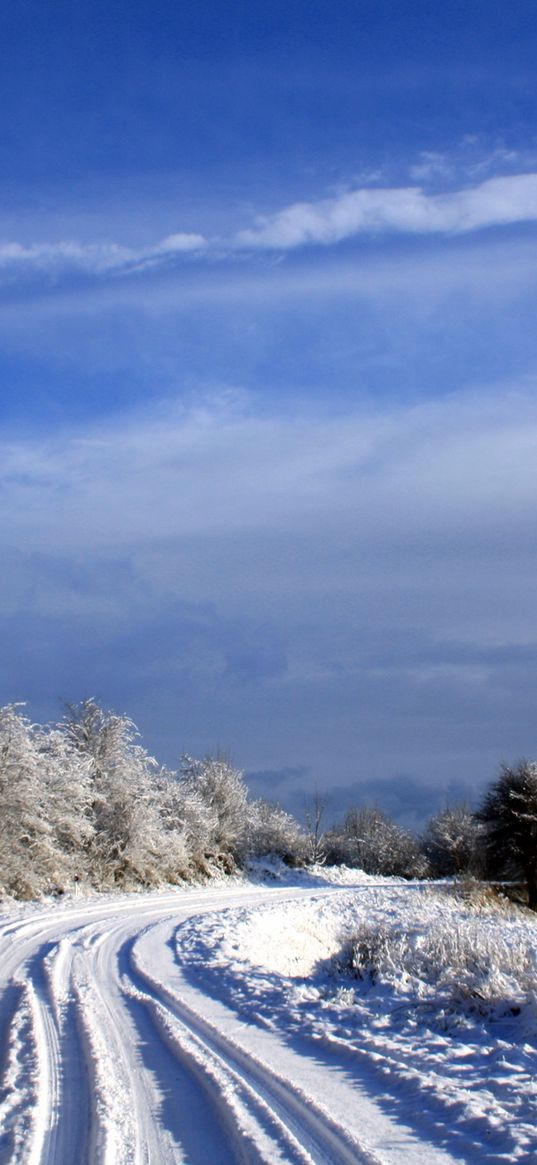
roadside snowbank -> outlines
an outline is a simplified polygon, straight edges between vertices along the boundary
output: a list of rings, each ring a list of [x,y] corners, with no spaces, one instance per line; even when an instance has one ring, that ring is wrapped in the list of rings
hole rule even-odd
[[[271,903],[253,910],[244,908],[186,923],[178,932],[178,952],[184,969],[253,1023],[287,1032],[290,1039],[307,1036],[371,1079],[376,1093],[382,1085],[385,1105],[404,1124],[421,1127],[468,1162],[535,1162],[537,1154],[537,922],[513,909],[477,909],[443,891],[421,884],[369,878],[354,871],[340,872],[318,870],[313,877],[350,888],[314,893],[302,901]],[[484,1001],[461,982],[461,968],[445,966],[441,983],[422,961],[419,976],[389,956],[374,975],[351,966],[356,934],[410,935],[419,948],[420,938],[433,934],[455,935],[464,932],[477,953],[512,952],[506,976],[497,975],[496,994]],[[517,959],[523,951],[525,964],[517,976]]]

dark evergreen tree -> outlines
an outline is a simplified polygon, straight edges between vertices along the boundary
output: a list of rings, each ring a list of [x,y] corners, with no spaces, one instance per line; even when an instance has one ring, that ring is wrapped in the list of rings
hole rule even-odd
[[[476,817],[482,825],[482,843],[487,872],[490,877],[507,877],[524,880],[526,884],[530,909],[537,909],[537,764],[523,759],[513,768],[503,765],[499,776],[490,788]]]

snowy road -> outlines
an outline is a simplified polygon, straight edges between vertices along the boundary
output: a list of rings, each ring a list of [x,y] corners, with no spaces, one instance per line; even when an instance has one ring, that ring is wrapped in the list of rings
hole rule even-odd
[[[102,1165],[188,1163],[210,1165],[312,1165],[435,1165],[465,1159],[424,1141],[395,1121],[341,1061],[272,1029],[248,1021],[206,988],[181,958],[181,927],[209,913],[311,897],[311,889],[273,889],[236,885],[231,888],[201,889],[67,903],[9,914],[0,928],[2,1085],[0,1097],[0,1162],[23,1162],[27,1165]],[[317,890],[315,896],[341,893],[336,887]]]

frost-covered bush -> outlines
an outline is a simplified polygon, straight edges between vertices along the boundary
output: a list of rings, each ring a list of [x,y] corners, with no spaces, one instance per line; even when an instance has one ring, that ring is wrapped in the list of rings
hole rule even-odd
[[[47,800],[46,811],[57,851],[61,854],[61,864],[66,878],[80,881],[88,874],[88,858],[94,838],[94,829],[91,812],[92,798],[91,765],[89,759],[80,754],[73,746],[61,726],[34,726],[33,731],[41,777],[46,788]]]
[[[250,857],[274,852],[292,864],[304,860],[305,837],[295,820],[284,811],[263,801],[249,801],[243,774],[221,758],[183,759],[180,776],[163,768],[142,747],[136,727],[128,717],[101,708],[93,698],[68,707],[64,719],[57,725],[34,726],[16,704],[0,709],[0,793],[2,809],[0,824],[0,893],[30,898],[51,891],[61,892],[75,883],[105,889],[115,887],[155,886],[219,868],[231,872]]]
[[[307,856],[307,838],[295,819],[280,807],[260,798],[249,803],[246,826],[243,836],[243,853],[244,857],[274,855],[290,865],[298,865],[303,863]]]
[[[92,698],[70,708],[63,729],[71,744],[90,764],[91,804],[93,831],[91,863],[99,884],[131,883],[154,884],[160,879],[160,867],[164,847],[153,776],[159,765],[137,742],[138,731],[129,717],[102,710]]]
[[[327,862],[331,864],[345,864],[359,868],[370,874],[416,877],[424,876],[427,871],[427,863],[415,838],[388,818],[381,810],[369,807],[358,807],[348,811],[341,826],[326,834],[324,840]]]
[[[92,828],[88,815],[90,799],[90,776],[88,762],[77,754],[61,731],[33,725],[16,704],[0,709],[0,797],[2,808],[0,836],[0,884],[6,892],[21,897],[31,897],[79,875],[85,868],[85,854],[92,837]]]
[[[214,825],[214,814],[195,791],[185,788],[175,773],[162,770],[156,776],[155,781],[164,850],[162,865],[164,880],[171,882],[189,877],[193,866],[199,866],[201,857],[205,853]]]
[[[486,1010],[499,1003],[518,1004],[537,991],[537,957],[534,941],[519,930],[488,928],[479,920],[449,918],[449,925],[439,917],[428,927],[405,927],[395,924],[374,925],[365,923],[347,943],[345,959],[348,968],[359,978],[373,982],[394,984],[400,992],[410,991],[422,1002],[433,999],[453,1004],[472,1003],[479,1010]]]
[[[306,860],[312,865],[325,863],[327,854],[326,849],[325,833],[323,823],[328,803],[327,798],[315,790],[305,809],[305,820],[307,844],[306,849]]]
[[[480,874],[482,865],[480,841],[480,826],[474,814],[464,805],[457,805],[443,809],[429,820],[421,840],[422,849],[430,865],[432,873],[439,877],[466,874]]]
[[[180,787],[181,793],[190,806],[191,813],[199,813],[200,827],[205,848],[213,852],[227,852],[237,858],[241,853],[243,838],[248,823],[247,790],[242,773],[225,760],[211,757],[199,760],[186,756],[182,759]]]

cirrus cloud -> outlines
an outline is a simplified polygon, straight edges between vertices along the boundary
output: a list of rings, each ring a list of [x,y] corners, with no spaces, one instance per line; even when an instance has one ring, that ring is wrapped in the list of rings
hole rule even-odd
[[[297,202],[272,215],[259,218],[254,228],[240,231],[236,243],[245,247],[285,250],[308,244],[335,244],[358,234],[393,232],[417,234],[444,233],[465,233],[489,227],[537,220],[537,175],[529,173],[488,179],[477,186],[441,194],[428,194],[419,186],[395,188],[363,188],[349,191],[332,198],[309,202]]]
[[[304,246],[332,246],[360,235],[404,234],[419,235],[454,235],[469,234],[482,229],[537,221],[537,173],[525,173],[488,179],[472,187],[441,193],[428,193],[420,186],[388,187],[363,187],[344,192],[332,198],[295,202],[273,214],[256,216],[254,227],[243,228],[230,237],[211,237],[197,232],[174,232],[153,245],[127,246],[117,242],[80,242],[75,239],[26,243],[7,239],[0,243],[0,273],[12,280],[26,274],[65,276],[76,273],[96,278],[117,275],[127,276],[132,273],[171,265],[179,256],[196,255],[220,261],[248,251],[291,251]]]
[[[26,245],[13,241],[0,242],[0,271],[16,274],[26,270],[51,273],[80,272],[89,275],[122,273],[164,263],[178,255],[204,250],[206,242],[202,235],[191,233],[174,233],[150,247],[130,248],[113,242],[84,244],[76,241],[39,242]]]

